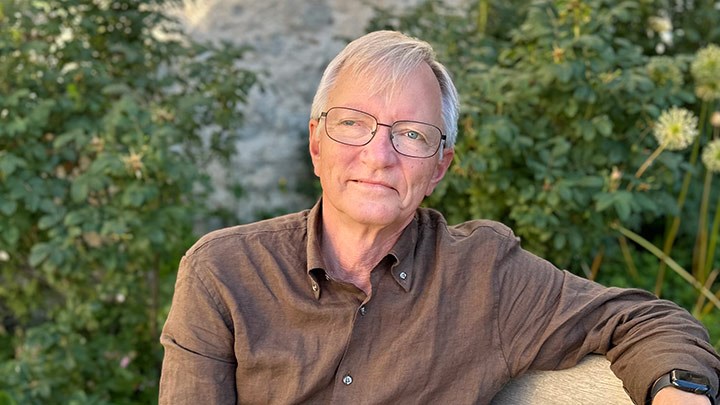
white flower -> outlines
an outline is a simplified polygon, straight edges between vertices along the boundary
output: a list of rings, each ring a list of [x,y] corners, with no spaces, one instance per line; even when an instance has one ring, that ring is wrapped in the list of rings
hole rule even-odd
[[[704,101],[711,101],[720,99],[720,47],[716,45],[712,44],[698,51],[695,59],[691,65],[691,73],[696,83],[695,91],[697,96]]]
[[[680,87],[684,84],[683,73],[675,59],[667,56],[657,56],[655,57],[651,57],[649,62],[647,65],[647,71],[650,78],[656,83],[661,86],[669,84],[676,88]]]
[[[706,167],[710,172],[719,173],[720,171],[720,139],[716,139],[707,144],[703,150],[702,157],[702,161]]]
[[[654,126],[654,134],[659,144],[664,148],[668,150],[681,150],[687,148],[694,140],[698,134],[698,119],[693,113],[683,108],[674,107],[663,112]]]
[[[10,257],[8,253],[6,251],[2,250],[0,250],[0,262],[4,262],[9,261]]]
[[[649,27],[654,31],[658,33],[664,33],[672,31],[673,27],[672,22],[669,18],[663,17],[653,16],[648,19]]]
[[[137,153],[133,150],[131,150],[129,155],[121,157],[126,167],[130,172],[135,174],[135,177],[139,179],[142,178],[142,172],[144,168],[143,157],[143,153]]]

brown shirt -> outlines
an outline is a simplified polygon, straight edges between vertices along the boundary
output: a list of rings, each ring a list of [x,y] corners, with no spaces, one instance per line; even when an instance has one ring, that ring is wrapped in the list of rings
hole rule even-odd
[[[352,285],[336,282],[326,275],[319,245],[321,203],[311,210],[210,233],[197,242],[181,261],[172,307],[161,337],[165,350],[160,390],[160,404],[283,404],[287,403],[384,404],[412,403],[487,404],[510,378],[530,369],[569,368],[589,352],[605,353],[636,403],[642,404],[652,381],[673,368],[684,368],[710,376],[716,393],[720,360],[707,341],[706,330],[685,311],[642,290],[607,288],[561,270],[521,249],[509,228],[492,221],[474,221],[450,227],[438,212],[421,208],[388,255],[371,272],[372,297]]]

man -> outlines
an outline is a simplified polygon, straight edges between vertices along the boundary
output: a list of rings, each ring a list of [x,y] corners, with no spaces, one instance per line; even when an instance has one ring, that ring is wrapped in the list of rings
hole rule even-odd
[[[165,351],[160,390],[161,404],[192,403],[408,403],[487,404],[509,379],[531,369],[568,368],[590,352],[604,353],[637,404],[709,404],[717,394],[720,359],[707,342],[707,333],[686,311],[639,290],[609,289],[562,271],[521,249],[509,228],[491,221],[474,221],[450,227],[437,211],[417,208],[443,177],[453,159],[458,107],[455,86],[427,43],[394,32],[382,31],[366,35],[350,43],[328,66],[314,100],[309,124],[311,157],[322,186],[322,198],[311,210],[210,233],[195,244],[181,261],[173,304],[161,338]],[[687,384],[700,393],[683,391]]]

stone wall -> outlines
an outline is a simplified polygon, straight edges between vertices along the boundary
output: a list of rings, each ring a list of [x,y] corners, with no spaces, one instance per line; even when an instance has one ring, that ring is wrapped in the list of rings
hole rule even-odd
[[[181,18],[192,36],[199,39],[222,39],[250,45],[254,48],[244,63],[256,72],[262,72],[261,78],[263,90],[254,91],[245,109],[246,123],[239,143],[237,156],[230,168],[214,167],[212,171],[219,189],[212,201],[234,211],[242,221],[250,221],[264,215],[296,210],[311,206],[315,199],[298,191],[313,178],[307,151],[309,108],[317,85],[326,65],[349,40],[363,34],[375,6],[398,9],[418,4],[421,0],[374,0],[360,1],[338,0],[206,0],[202,1],[189,1],[179,10]],[[239,200],[230,191],[233,182],[238,182],[245,192]]]

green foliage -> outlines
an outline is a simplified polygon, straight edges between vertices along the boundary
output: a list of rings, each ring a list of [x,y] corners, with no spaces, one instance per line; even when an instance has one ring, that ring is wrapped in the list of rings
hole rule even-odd
[[[250,72],[236,67],[245,50],[226,44],[196,44],[182,33],[179,23],[161,12],[171,1],[3,0],[0,4],[0,403],[150,403],[156,401],[159,364],[162,354],[157,339],[166,312],[179,257],[192,241],[193,222],[203,211],[202,201],[210,186],[201,168],[212,159],[227,159],[233,150],[236,130],[243,120],[238,111],[256,77]]]
[[[691,105],[696,102],[691,88],[663,77],[663,82],[655,82],[647,65],[657,66],[657,56],[647,54],[660,40],[647,37],[647,20],[662,10],[662,4],[646,2],[593,1],[536,1],[531,4],[479,1],[460,17],[432,1],[401,17],[390,17],[385,11],[369,28],[394,27],[431,41],[448,62],[463,100],[456,160],[450,172],[428,203],[444,211],[453,222],[479,217],[496,218],[512,226],[531,250],[563,266],[580,265],[593,256],[612,233],[606,225],[618,219],[638,226],[675,211],[676,183],[686,169],[682,153],[664,153],[651,176],[637,180],[633,174],[656,146],[649,132],[658,113],[672,105]],[[665,64],[687,76],[689,65],[687,56],[663,56]],[[479,27],[477,15],[485,8],[490,15],[485,19],[497,25]],[[634,183],[630,190],[616,188],[620,181]],[[685,10],[698,15],[706,9]]]
[[[705,169],[687,151],[663,151],[652,157],[658,146],[651,130],[660,114],[674,105],[700,111],[690,70],[696,52],[706,44],[720,41],[720,31],[712,19],[718,17],[714,1],[691,2],[588,0],[542,0],[519,2],[478,0],[464,10],[454,10],[431,0],[399,16],[382,8],[367,29],[395,28],[429,41],[452,72],[461,97],[462,106],[456,156],[448,174],[426,203],[443,211],[452,223],[479,217],[495,219],[510,225],[522,239],[525,247],[563,267],[618,284],[637,285],[641,277],[628,261],[627,247],[614,226],[618,222],[641,233],[656,246],[663,246],[666,222],[677,216],[683,219],[673,259],[690,268],[703,186],[699,174]],[[691,179],[684,205],[677,200],[685,174]],[[700,135],[698,143],[707,144],[707,136]],[[644,271],[656,271],[657,261]],[[710,103],[707,111],[714,111],[716,103]],[[649,160],[653,165],[639,170]],[[697,296],[691,286],[684,289]],[[669,291],[679,296],[685,292]]]

